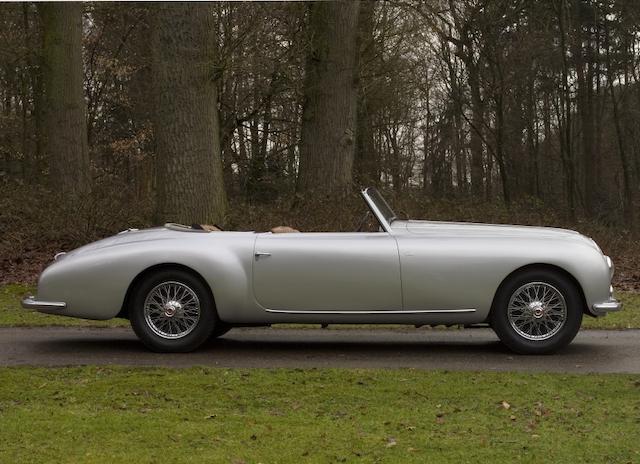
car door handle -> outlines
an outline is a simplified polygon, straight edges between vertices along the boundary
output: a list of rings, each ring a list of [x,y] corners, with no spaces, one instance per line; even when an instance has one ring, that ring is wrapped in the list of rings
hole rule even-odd
[[[268,257],[266,256],[271,256],[271,253],[267,252],[255,252],[254,254],[256,258],[257,259],[262,256]]]

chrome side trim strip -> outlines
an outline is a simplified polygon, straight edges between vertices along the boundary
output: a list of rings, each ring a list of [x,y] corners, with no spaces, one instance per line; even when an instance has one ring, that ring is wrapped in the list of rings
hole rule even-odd
[[[65,302],[42,301],[36,300],[32,295],[23,299],[21,303],[23,308],[28,309],[38,310],[43,309],[48,309],[63,310],[67,307]]]
[[[464,313],[471,313],[476,312],[476,309],[464,309],[442,310],[438,309],[432,310],[408,310],[410,311],[394,310],[366,311],[342,311],[320,310],[315,311],[311,310],[288,310],[266,309],[265,310],[270,313],[299,314],[323,314],[332,315],[336,314],[341,315],[378,315],[401,314],[431,314]]]

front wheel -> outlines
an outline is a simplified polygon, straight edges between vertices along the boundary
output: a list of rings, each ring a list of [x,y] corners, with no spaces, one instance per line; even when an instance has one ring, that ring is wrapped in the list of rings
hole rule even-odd
[[[210,337],[218,322],[213,300],[208,288],[195,276],[182,270],[162,270],[148,276],[137,286],[130,310],[130,319],[133,330],[145,345],[153,351],[164,352],[188,352],[196,349]]]
[[[575,284],[565,276],[557,272],[545,270],[529,270],[514,276],[498,290],[490,319],[491,325],[503,343],[512,350],[521,354],[544,354],[551,353],[569,344],[575,337],[581,325],[583,313],[583,305],[581,296]]]

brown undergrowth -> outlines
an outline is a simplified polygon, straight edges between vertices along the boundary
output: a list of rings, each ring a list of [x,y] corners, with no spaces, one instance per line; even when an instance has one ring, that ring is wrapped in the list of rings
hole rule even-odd
[[[0,184],[0,283],[18,282],[34,283],[42,269],[50,262],[54,253],[72,248],[111,235],[129,227],[144,227],[154,225],[151,221],[152,202],[140,197],[126,185],[113,181],[103,181],[73,209],[41,187],[12,184]],[[468,199],[433,199],[425,197],[421,192],[409,192],[402,195],[387,195],[401,218],[416,218],[449,221],[462,221],[550,226],[574,229],[593,238],[616,263],[615,285],[619,290],[640,291],[640,234],[616,225],[605,224],[580,218],[571,220],[560,212],[540,202],[531,199],[518,201],[507,208],[500,202],[475,201]],[[229,200],[229,212],[224,225],[225,229],[265,231],[276,225],[289,225],[303,231],[355,231],[366,209],[357,193],[338,200],[331,198],[318,198],[313,201],[286,195],[266,203],[251,203],[232,196]]]

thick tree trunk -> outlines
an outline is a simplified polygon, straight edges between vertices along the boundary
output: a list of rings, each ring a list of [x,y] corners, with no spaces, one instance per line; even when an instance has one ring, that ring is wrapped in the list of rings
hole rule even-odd
[[[358,80],[359,84],[357,102],[357,113],[356,148],[354,166],[354,173],[356,181],[362,186],[377,185],[379,181],[379,160],[374,146],[373,133],[372,108],[369,102],[371,97],[371,90],[367,90],[367,78],[363,76],[368,70],[375,55],[374,40],[375,19],[374,17],[375,1],[364,1],[361,6],[358,28],[359,35],[358,40],[359,57],[358,64]]]
[[[224,217],[226,208],[226,197],[223,182],[216,86],[214,80],[213,44],[214,39],[210,6],[206,4],[174,3],[154,4],[155,13],[153,59],[153,68],[155,101],[154,128],[157,155],[156,178],[158,195],[155,218],[160,221],[176,221],[186,223],[221,223]]]
[[[38,5],[43,27],[43,41],[42,74],[44,85],[44,150],[50,169],[50,183],[54,190],[65,195],[81,195],[87,193],[90,187],[90,167],[87,138],[86,107],[83,90],[82,31],[82,3],[70,2],[42,3]]]
[[[315,2],[310,4],[309,28],[311,35],[311,43],[307,58],[304,92],[305,96],[300,147],[300,169],[298,181],[298,191],[340,195],[348,191],[351,185],[355,149],[357,86],[356,72],[357,58],[357,30],[360,2],[347,0],[328,2]]]

